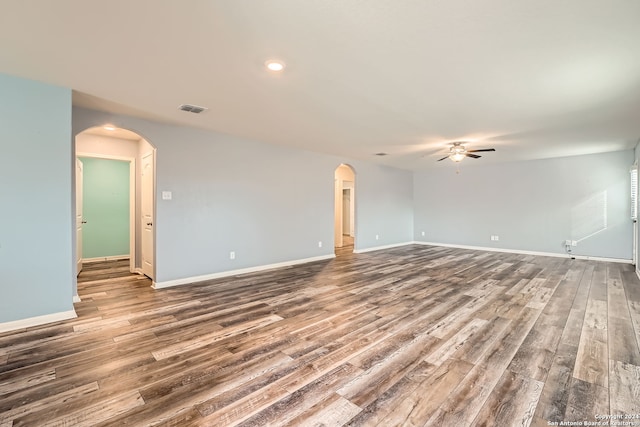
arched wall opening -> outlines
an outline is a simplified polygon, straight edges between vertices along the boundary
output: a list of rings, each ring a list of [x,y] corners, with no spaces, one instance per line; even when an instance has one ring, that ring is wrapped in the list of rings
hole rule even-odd
[[[153,279],[155,275],[155,234],[154,230],[155,208],[155,147],[139,134],[129,130],[109,125],[88,128],[75,135],[75,153],[76,171],[74,191],[76,209],[74,234],[76,267],[78,275],[84,262],[128,258],[131,272],[144,274]],[[90,173],[91,184],[88,189],[84,179],[89,164],[93,169]],[[87,202],[91,202],[91,208],[87,210]],[[84,253],[89,245],[91,250]],[[122,194],[128,186],[127,194]]]
[[[355,171],[350,165],[342,164],[336,168],[334,175],[335,193],[334,234],[334,248],[351,248],[352,251],[355,246],[356,226],[355,203],[356,192],[355,187]]]

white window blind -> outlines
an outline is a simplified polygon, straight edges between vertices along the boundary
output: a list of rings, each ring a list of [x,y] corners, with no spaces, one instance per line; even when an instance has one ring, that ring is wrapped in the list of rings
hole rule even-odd
[[[631,186],[630,184],[631,192],[631,217],[633,220],[637,220],[638,206],[638,172],[637,165],[635,165],[630,172]]]

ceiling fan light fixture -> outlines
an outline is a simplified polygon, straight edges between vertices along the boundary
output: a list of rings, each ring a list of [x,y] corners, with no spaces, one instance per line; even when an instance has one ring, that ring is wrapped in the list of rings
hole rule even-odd
[[[466,156],[466,147],[462,146],[460,142],[454,142],[452,147],[450,149],[450,154],[449,158],[453,161],[455,162],[459,162],[463,160]]]
[[[448,155],[437,160],[439,162],[447,159],[448,158],[457,163],[462,161],[466,157],[477,159],[483,156],[474,153],[481,152],[492,152],[497,151],[493,148],[481,149],[467,150],[465,146],[461,142],[455,141],[457,142],[450,143],[449,153]]]
[[[452,153],[449,157],[451,160],[455,162],[459,162],[463,160],[466,156],[464,153],[465,152],[454,152],[456,153]]]

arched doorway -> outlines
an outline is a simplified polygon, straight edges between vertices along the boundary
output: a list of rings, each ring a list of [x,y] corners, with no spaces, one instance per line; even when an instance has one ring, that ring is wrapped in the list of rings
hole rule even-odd
[[[155,194],[155,148],[144,138],[133,131],[106,125],[87,129],[77,134],[75,138],[76,176],[75,194],[76,206],[76,251],[77,275],[82,268],[82,264],[87,261],[129,258],[129,270],[134,273],[144,274],[153,279],[155,275],[155,246],[154,242]],[[88,188],[85,175],[89,173],[88,166],[95,168],[90,177],[98,184]],[[86,195],[94,205],[87,211]],[[87,254],[89,240],[91,244],[91,252]],[[120,187],[113,186],[120,181]],[[127,173],[122,171],[126,167]]]
[[[355,172],[351,166],[345,164],[341,164],[336,168],[334,180],[335,184],[335,204],[334,227],[334,245],[337,250],[352,252],[355,246],[355,217]]]

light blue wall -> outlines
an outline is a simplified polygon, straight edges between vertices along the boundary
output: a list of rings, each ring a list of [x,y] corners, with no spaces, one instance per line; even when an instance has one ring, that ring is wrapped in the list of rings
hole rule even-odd
[[[96,158],[80,157],[83,164],[83,218],[86,222],[83,227],[83,258],[96,258],[129,255],[130,249],[130,162],[124,161]]]
[[[606,192],[607,202],[607,228],[580,242],[573,252],[578,255],[627,259],[632,259],[632,223],[629,217],[629,168],[633,163],[633,150],[619,152],[502,164],[474,165],[467,161],[461,165],[460,174],[456,174],[454,165],[417,173],[414,177],[415,239],[430,242],[556,253],[564,253],[564,240],[584,238],[585,223],[596,219],[604,211],[593,208]],[[499,241],[490,241],[490,235],[499,235]]]
[[[334,171],[340,163],[350,163],[356,171],[356,244],[359,249],[375,246],[412,241],[412,173],[357,161],[266,144],[198,129],[157,123],[135,118],[76,108],[73,114],[73,135],[90,127],[109,123],[137,132],[157,148],[156,171],[157,180],[156,253],[156,281],[160,282],[232,270],[333,254],[334,224]],[[172,201],[161,200],[161,191],[173,191]],[[229,260],[229,251],[236,252],[236,260]],[[323,241],[323,248],[318,247],[318,241]],[[377,233],[381,240],[374,240]]]
[[[72,284],[75,279],[72,251],[72,173],[73,169],[71,143],[71,90],[0,74],[0,309],[0,323],[72,310]]]
[[[413,241],[413,174],[405,171],[384,167],[369,163],[356,161],[348,163],[354,166],[356,172],[355,207],[357,220],[356,225],[356,250],[360,250]],[[378,234],[379,240],[375,239]]]
[[[120,116],[77,108],[71,113],[71,92],[66,89],[0,75],[0,201],[0,323],[70,310],[75,281],[73,209],[73,136],[87,128],[109,122],[139,133],[157,147],[157,196],[164,190],[173,191],[173,201],[157,200],[156,239],[157,282],[325,255],[333,254],[334,170],[341,163],[351,164],[356,172],[356,243],[358,250],[414,240],[562,253],[562,241],[572,238],[572,209],[595,194],[607,192],[608,229],[580,243],[576,254],[627,259],[631,257],[631,223],[629,219],[628,170],[634,159],[634,151],[486,166],[463,166],[460,176],[451,168],[413,173],[364,162],[275,146],[191,128],[161,124],[126,116]],[[500,234],[500,242],[490,242],[489,235]],[[229,251],[236,251],[237,260],[229,260]]]

